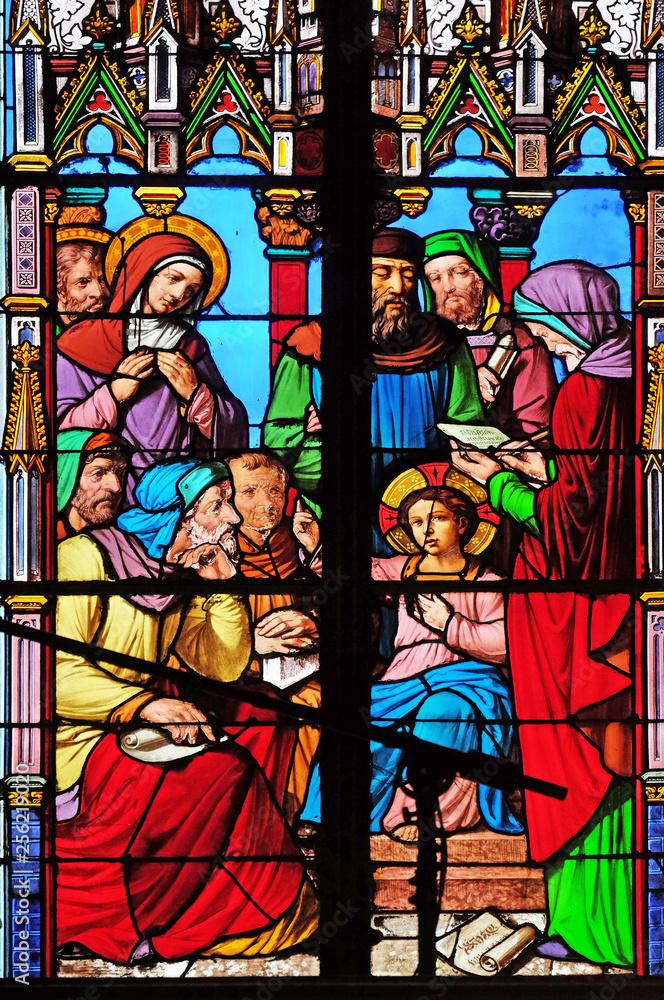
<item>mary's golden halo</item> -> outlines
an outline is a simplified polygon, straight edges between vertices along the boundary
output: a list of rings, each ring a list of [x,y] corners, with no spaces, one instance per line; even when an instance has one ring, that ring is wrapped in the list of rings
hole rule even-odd
[[[203,305],[204,309],[220,297],[227,285],[230,271],[230,264],[227,251],[223,243],[210,227],[191,217],[179,214],[174,214],[164,218],[142,217],[129,223],[119,231],[109,246],[105,260],[105,270],[107,282],[112,284],[119,265],[124,256],[139,242],[146,237],[154,234],[171,233],[187,236],[195,242],[206,252],[212,263],[211,283]]]

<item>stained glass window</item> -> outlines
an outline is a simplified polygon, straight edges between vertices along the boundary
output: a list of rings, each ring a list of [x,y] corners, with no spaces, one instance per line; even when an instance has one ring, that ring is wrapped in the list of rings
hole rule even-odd
[[[531,977],[562,977],[566,992],[613,997],[664,973],[663,482],[664,11],[659,3],[415,0],[8,0],[0,5],[4,50],[0,83],[0,230],[2,510],[0,539],[3,817],[0,877],[0,976],[7,985],[182,979],[259,998],[338,984],[438,998],[454,987],[516,992]]]

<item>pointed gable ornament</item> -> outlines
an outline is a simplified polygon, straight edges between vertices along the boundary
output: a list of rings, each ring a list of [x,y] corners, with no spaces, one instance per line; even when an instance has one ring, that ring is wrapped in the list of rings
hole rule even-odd
[[[269,38],[272,45],[285,44],[292,47],[296,41],[296,12],[293,0],[271,0],[268,16],[269,32]]]
[[[86,52],[82,57],[74,74],[60,95],[55,110],[54,153],[56,161],[64,162],[75,156],[86,155],[85,138],[90,127],[99,122],[108,127],[114,137],[115,155],[139,166],[143,166],[144,132],[138,119],[145,107],[133,83],[123,72],[122,68],[109,52],[100,49]]]
[[[653,44],[664,34],[664,0],[646,0],[644,7],[642,26],[642,42],[643,48],[646,52],[651,49]]]
[[[214,34],[218,36],[222,45],[228,45],[240,33],[242,26],[238,19],[234,16],[232,10],[227,2],[223,2],[218,7],[210,25]]]
[[[14,372],[11,395],[3,444],[3,449],[9,453],[9,471],[13,473],[21,466],[27,473],[32,467],[44,473],[44,460],[47,443],[42,396],[37,372],[32,369],[31,365],[39,360],[41,351],[28,340],[24,340],[21,344],[13,348],[12,355],[17,368]]]
[[[399,21],[399,45],[405,46],[414,41],[421,49],[426,41],[426,12],[423,0],[402,0]]]

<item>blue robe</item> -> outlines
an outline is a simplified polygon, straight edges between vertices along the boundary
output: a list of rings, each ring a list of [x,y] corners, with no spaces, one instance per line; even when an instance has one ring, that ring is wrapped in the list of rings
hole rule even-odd
[[[478,750],[488,755],[504,757],[508,754],[512,736],[512,705],[506,682],[497,666],[470,660],[433,667],[405,680],[378,682],[372,686],[371,718],[375,726],[396,725],[397,729],[429,742],[461,751]],[[382,832],[381,822],[388,810],[397,784],[402,778],[404,752],[372,741],[371,816],[370,832]],[[511,812],[503,792],[478,783],[478,802],[480,813],[489,827],[499,832],[513,834],[522,832],[522,827]],[[320,776],[317,764],[312,772],[306,800],[301,813],[301,821],[320,823]]]

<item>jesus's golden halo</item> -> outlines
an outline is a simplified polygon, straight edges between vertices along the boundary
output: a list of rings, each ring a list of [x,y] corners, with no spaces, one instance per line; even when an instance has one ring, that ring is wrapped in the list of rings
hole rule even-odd
[[[110,244],[105,259],[105,270],[107,282],[112,284],[121,261],[133,246],[146,237],[154,234],[171,233],[187,236],[195,242],[206,252],[212,263],[211,283],[202,308],[208,307],[222,294],[228,283],[230,268],[228,253],[224,245],[217,235],[205,224],[191,217],[179,214],[174,214],[163,218],[142,217],[129,223],[120,230]]]

